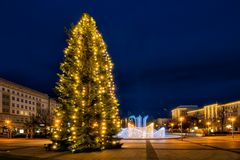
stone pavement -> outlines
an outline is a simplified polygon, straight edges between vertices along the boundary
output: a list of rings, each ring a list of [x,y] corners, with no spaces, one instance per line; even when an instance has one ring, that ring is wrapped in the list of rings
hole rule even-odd
[[[69,152],[48,152],[43,149],[43,144],[50,143],[50,141],[43,139],[26,140],[26,139],[0,139],[0,160],[25,160],[29,159],[40,160],[104,160],[231,160],[240,160],[240,136],[238,136],[233,139],[229,136],[222,136],[220,137],[194,137],[186,138],[182,141],[179,139],[170,139],[148,140],[121,140],[124,144],[122,149],[107,150],[99,152],[81,153],[73,154]]]

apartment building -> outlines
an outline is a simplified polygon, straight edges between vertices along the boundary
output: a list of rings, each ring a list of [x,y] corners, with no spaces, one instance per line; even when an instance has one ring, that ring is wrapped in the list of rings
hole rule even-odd
[[[221,112],[224,112],[225,116],[228,117],[239,117],[240,115],[240,101],[233,101],[235,102],[231,102],[219,105],[218,110],[219,114],[221,114]]]
[[[52,113],[52,110],[59,105],[54,99],[50,99],[48,95],[35,90],[15,83],[4,79],[0,77],[0,133],[3,132],[4,127],[6,127],[6,125],[13,127],[11,128],[17,130],[24,129],[25,125],[25,123],[29,122],[31,117],[33,117],[37,115],[39,111],[43,111]]]
[[[213,120],[219,118],[219,114],[218,113],[219,107],[220,105],[216,103],[214,104],[212,104],[203,106],[204,114],[204,119]]]
[[[201,125],[206,126],[208,122],[209,126],[215,131],[228,131],[227,127],[232,127],[232,122],[230,121],[233,117],[234,118],[235,128],[235,130],[240,130],[240,125],[239,127],[240,121],[240,101],[233,101],[235,102],[230,102],[221,104],[217,103],[206,105],[201,108],[191,108],[191,109],[184,107],[177,107],[172,110],[172,118],[173,120],[177,120],[180,116],[189,117],[195,117],[199,119],[199,121],[203,123],[204,124]]]
[[[195,117],[199,119],[204,119],[204,110],[205,109],[202,108],[198,109],[187,111],[187,116],[190,116]]]
[[[231,102],[220,104],[217,103],[203,106],[204,118],[206,120],[212,121],[219,120],[223,118],[226,119],[231,117],[235,117],[235,118],[240,116],[240,101],[233,101],[235,102]]]
[[[172,119],[176,120],[180,118],[182,116],[186,116],[188,111],[190,111],[198,108],[198,106],[196,105],[182,105],[178,106],[171,111],[172,113]]]

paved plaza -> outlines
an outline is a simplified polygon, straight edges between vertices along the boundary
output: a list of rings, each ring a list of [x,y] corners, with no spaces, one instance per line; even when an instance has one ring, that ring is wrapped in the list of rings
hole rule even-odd
[[[85,153],[79,153],[73,154],[69,152],[49,152],[44,150],[43,145],[46,143],[50,143],[50,141],[45,139],[35,139],[31,140],[27,139],[6,139],[0,138],[0,160],[27,160],[25,159],[40,160],[48,159],[51,160],[240,160],[240,136],[236,136],[233,140],[230,136],[222,136],[220,137],[194,137],[186,138],[182,141],[179,139],[170,139],[148,140],[121,140],[124,144],[122,149],[107,150],[99,152]]]

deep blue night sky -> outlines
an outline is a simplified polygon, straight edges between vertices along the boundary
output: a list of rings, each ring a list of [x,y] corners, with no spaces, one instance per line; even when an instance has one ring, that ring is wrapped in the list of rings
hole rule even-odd
[[[55,97],[53,90],[57,78],[56,74],[63,57],[63,50],[66,46],[66,35],[63,27],[69,28],[70,24],[78,21],[83,12],[87,12],[94,17],[101,32],[108,46],[108,50],[115,65],[114,72],[117,85],[117,93],[120,100],[121,116],[131,112],[135,114],[148,114],[165,117],[170,115],[170,110],[177,105],[184,104],[194,104],[201,105],[218,102],[225,102],[240,99],[240,76],[239,72],[240,66],[240,0],[203,0],[199,1],[161,0],[123,0],[119,1],[107,0],[98,1],[80,0],[23,0],[0,0],[0,7],[0,58],[0,77],[16,82],[47,93]]]

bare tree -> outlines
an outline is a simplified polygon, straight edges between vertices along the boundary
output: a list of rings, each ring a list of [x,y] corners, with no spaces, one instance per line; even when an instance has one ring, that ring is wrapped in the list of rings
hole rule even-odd
[[[24,123],[26,127],[27,133],[26,134],[26,138],[33,138],[35,127],[36,129],[37,122],[36,117],[32,116],[31,116],[29,120],[30,121],[28,121]]]
[[[47,127],[51,125],[52,115],[51,117],[50,111],[49,109],[41,108],[42,107],[37,107],[37,113],[36,117],[38,124],[42,126],[44,129],[44,134],[46,137],[47,133]]]
[[[218,109],[220,121],[221,132],[225,131],[224,130],[224,127],[226,123],[226,110],[224,106],[221,106],[219,110]]]

